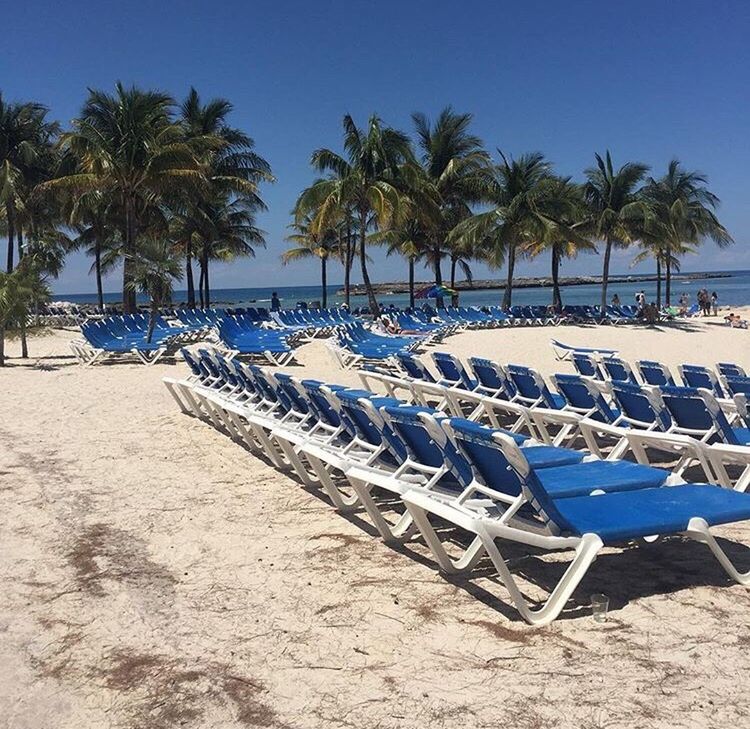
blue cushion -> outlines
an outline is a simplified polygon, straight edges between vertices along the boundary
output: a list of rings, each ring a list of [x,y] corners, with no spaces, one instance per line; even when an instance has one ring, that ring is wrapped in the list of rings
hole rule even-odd
[[[750,494],[737,492],[715,486],[686,484],[686,485],[606,494],[598,496],[586,496],[556,500],[556,506],[572,532],[578,534],[597,533],[605,544],[659,534],[674,534],[685,530],[690,519],[694,517],[702,517],[711,526],[750,519]]]
[[[750,445],[750,428],[740,427],[733,427],[732,430],[737,440],[738,444],[746,445]]]
[[[523,453],[532,469],[542,469],[546,472],[547,469],[564,471],[566,466],[573,464],[580,464],[586,454],[582,452],[570,449],[552,446],[536,446],[523,449]]]
[[[596,489],[607,491],[621,491],[661,486],[669,475],[668,471],[626,461],[591,461],[572,466],[544,468],[536,473],[538,480],[550,496],[556,499],[586,495]],[[536,449],[526,449],[523,453],[527,454]]]

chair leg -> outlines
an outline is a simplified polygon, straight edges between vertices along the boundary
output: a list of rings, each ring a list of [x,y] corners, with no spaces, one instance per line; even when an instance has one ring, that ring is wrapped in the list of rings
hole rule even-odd
[[[391,524],[384,516],[371,494],[372,486],[347,474],[347,479],[357,495],[359,501],[366,511],[384,541],[391,544],[405,543],[416,533],[417,529],[410,514],[406,512],[399,518],[395,524]]]
[[[407,503],[407,508],[412,517],[415,524],[431,551],[439,566],[440,570],[448,574],[457,574],[469,571],[476,565],[485,553],[485,549],[480,537],[476,536],[458,560],[453,558],[447,553],[442,541],[433,527],[425,510],[415,504]]]
[[[565,573],[542,606],[537,609],[532,609],[518,587],[493,538],[480,527],[479,534],[487,553],[496,569],[501,580],[508,591],[516,608],[528,623],[538,626],[545,625],[553,621],[560,613],[603,546],[601,539],[596,534],[585,534],[576,548],[575,556]]]
[[[706,544],[729,576],[742,585],[750,585],[750,571],[744,572],[740,572],[735,566],[710,532],[707,522],[703,518],[695,517],[689,521],[685,535],[696,541]]]
[[[356,490],[354,495],[347,494],[341,491],[332,479],[331,474],[325,463],[315,456],[303,451],[306,459],[310,464],[317,476],[318,480],[318,486],[322,486],[328,496],[338,511],[344,513],[350,512],[359,508],[360,500]]]

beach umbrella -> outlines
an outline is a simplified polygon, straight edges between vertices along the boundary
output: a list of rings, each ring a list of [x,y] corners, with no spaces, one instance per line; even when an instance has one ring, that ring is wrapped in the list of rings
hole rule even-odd
[[[449,297],[457,293],[457,291],[447,286],[434,284],[424,287],[415,293],[415,298],[444,298]]]

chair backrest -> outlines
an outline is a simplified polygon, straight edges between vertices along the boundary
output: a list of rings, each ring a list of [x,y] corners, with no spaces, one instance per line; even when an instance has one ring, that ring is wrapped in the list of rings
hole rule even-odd
[[[718,398],[727,397],[716,375],[712,370],[706,367],[698,365],[683,364],[679,368],[680,375],[685,386],[695,388],[700,388],[707,389],[713,392]]]
[[[321,388],[327,387],[325,383],[315,380],[307,379],[300,382],[303,388],[308,397],[308,402],[311,409],[318,417],[321,421],[333,427],[339,427],[341,423],[340,415],[330,402],[328,398]]]
[[[515,443],[519,444],[526,440],[523,436],[492,428],[461,418],[449,418],[440,422],[462,458],[458,463],[458,468],[464,468],[463,463],[468,463],[472,475],[480,484],[497,491],[512,496],[521,495],[521,485],[510,465],[503,451],[498,445],[494,437],[494,433],[502,433]],[[448,455],[446,459],[454,470],[452,458]]]
[[[734,378],[743,378],[747,377],[745,370],[739,365],[731,363],[717,363],[717,370],[720,375],[727,378],[731,377]]]
[[[477,390],[483,394],[502,399],[512,399],[516,393],[516,389],[505,370],[500,364],[488,359],[476,357],[470,357],[469,363],[473,373],[479,383]]]
[[[682,431],[708,441],[717,439],[728,444],[737,445],[741,444],[713,394],[709,390],[687,387],[663,387],[660,391],[663,400],[670,413],[674,422],[673,429],[678,432]]]
[[[435,382],[434,378],[421,361],[413,354],[405,352],[397,352],[396,356],[399,363],[407,373],[412,378],[429,382]]]
[[[553,379],[559,392],[564,398],[567,404],[565,408],[584,415],[601,422],[612,423],[617,419],[617,414],[607,403],[602,393],[595,384],[579,375],[561,374],[554,374]]]
[[[573,352],[571,356],[573,365],[577,372],[581,375],[588,377],[593,377],[597,379],[603,379],[600,368],[595,358],[590,354],[582,352]]]
[[[612,395],[625,420],[630,424],[640,428],[666,431],[672,424],[671,418],[660,398],[646,389],[628,382],[613,382],[611,387]]]
[[[639,383],[629,364],[620,358],[614,357],[604,357],[601,362],[608,379],[612,381],[627,382],[635,384]]]
[[[525,403],[532,405],[540,405],[554,409],[559,409],[558,405],[555,401],[548,387],[541,376],[537,371],[525,366],[509,364],[507,368],[508,373],[518,393],[518,399]]]
[[[668,368],[659,362],[647,360],[639,360],[636,364],[642,378],[646,384],[659,387],[676,385],[675,381]]]
[[[384,407],[383,409],[388,423],[406,447],[410,458],[420,464],[437,469],[447,466],[463,486],[468,485],[472,478],[470,466],[448,441],[447,435],[438,422],[444,418],[443,414],[430,408],[416,406]],[[446,452],[451,455],[449,463],[446,458]]]
[[[378,408],[389,406],[399,406],[399,401],[394,398],[376,396],[372,394],[368,397],[363,396],[361,391],[349,390],[341,390],[334,393],[335,397],[338,401],[345,419],[351,424],[354,429],[356,436],[369,443],[377,446],[386,441],[391,451],[397,450],[395,454],[402,462],[406,457],[406,452],[401,442],[387,437],[384,432],[385,424]]]
[[[750,395],[750,377],[730,376],[726,376],[725,381],[727,388],[733,396],[739,394]]]
[[[433,360],[442,377],[441,383],[460,388],[472,390],[475,385],[472,381],[461,362],[454,356],[448,353],[442,352],[432,352]]]

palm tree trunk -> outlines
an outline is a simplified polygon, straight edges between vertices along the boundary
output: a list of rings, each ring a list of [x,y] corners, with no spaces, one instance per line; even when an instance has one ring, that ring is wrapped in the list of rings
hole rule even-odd
[[[345,257],[344,286],[345,302],[348,308],[350,306],[350,287],[351,273],[353,262],[353,250],[351,226],[347,226],[347,231]]]
[[[553,293],[552,304],[556,312],[561,312],[563,304],[562,303],[561,292],[559,284],[559,277],[560,257],[559,252],[556,246],[552,246],[552,268],[551,272],[553,288]]]
[[[367,212],[365,208],[360,211],[360,262],[363,281],[365,288],[371,313],[376,318],[379,314],[379,306],[374,293],[367,268],[366,245]]]
[[[20,262],[23,256],[24,251],[23,246],[23,229],[19,225],[17,233],[17,242],[18,262]]]
[[[152,296],[151,301],[150,313],[148,330],[147,335],[147,343],[151,344],[158,309],[157,308],[157,303],[155,297]]]
[[[606,311],[607,299],[607,292],[612,244],[611,240],[607,239],[605,242],[605,249],[603,265],[602,284],[601,307],[601,314],[603,318]]]
[[[135,221],[134,200],[130,195],[126,195],[125,204],[125,238],[123,272],[123,309],[125,313],[133,313],[136,308],[136,294],[135,290],[132,286],[134,258],[136,252],[135,247]]]
[[[451,256],[450,282],[450,287],[455,289],[455,277],[456,273],[457,259],[455,256]]]
[[[186,242],[186,270],[187,292],[187,305],[191,308],[195,308],[195,290],[193,277],[192,260],[192,242],[189,237]]]
[[[671,247],[667,246],[666,252],[665,271],[665,300],[666,306],[671,306]]]
[[[0,367],[5,367],[5,331],[4,327],[0,327]]]
[[[209,258],[206,252],[204,259],[204,275],[205,297],[205,308],[210,308],[210,296],[209,273]]]
[[[656,260],[657,289],[656,302],[657,300],[657,308],[661,311],[661,305],[662,293],[661,289],[662,285],[662,280],[661,259],[657,253]]]
[[[323,256],[321,259],[321,272],[322,294],[321,298],[322,302],[322,308],[327,308],[327,256]]]
[[[506,285],[503,296],[502,308],[505,310],[509,310],[512,304],[512,293],[515,262],[516,253],[515,244],[511,244],[508,249],[507,268],[507,274]]]
[[[11,273],[13,271],[14,263],[14,250],[15,240],[14,217],[13,203],[9,202],[6,204],[7,238],[8,243],[7,254],[7,262],[6,269],[7,273]]]
[[[408,260],[409,280],[409,305],[412,310],[415,305],[414,277],[415,275],[415,260],[413,256],[410,256]]]
[[[202,258],[199,262],[200,273],[199,278],[199,294],[200,308],[203,309],[205,308],[204,290],[204,279],[205,273]]]
[[[25,316],[21,319],[20,328],[21,354],[21,359],[28,359],[28,348],[26,326],[26,320]]]
[[[436,243],[433,248],[433,261],[435,282],[436,286],[442,286],[443,282],[442,276],[441,263],[440,247],[438,243]],[[436,307],[440,308],[444,306],[444,301],[442,296],[436,297]]]
[[[103,314],[104,308],[101,264],[101,246],[98,240],[95,244],[95,273],[97,289],[97,296],[99,309]]]

